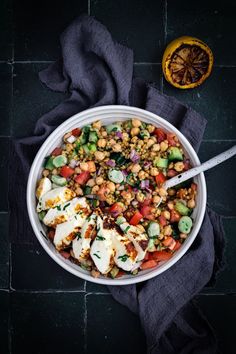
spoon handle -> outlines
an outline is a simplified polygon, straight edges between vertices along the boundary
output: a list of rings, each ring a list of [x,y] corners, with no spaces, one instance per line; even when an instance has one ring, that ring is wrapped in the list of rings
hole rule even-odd
[[[212,168],[217,165],[223,162],[232,157],[236,154],[236,145],[234,145],[234,146],[222,153],[214,157],[198,166],[194,167],[189,170],[174,177],[165,182],[163,186],[166,189],[173,187],[199,174],[200,173]]]

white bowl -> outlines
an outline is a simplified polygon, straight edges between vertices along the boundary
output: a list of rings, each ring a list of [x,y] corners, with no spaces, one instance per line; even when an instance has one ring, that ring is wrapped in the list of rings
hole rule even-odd
[[[196,207],[193,214],[194,223],[193,228],[187,239],[178,251],[173,256],[170,260],[161,263],[155,268],[139,272],[136,276],[130,275],[126,275],[117,279],[112,279],[104,277],[94,278],[85,270],[62,257],[56,250],[51,242],[45,237],[45,227],[39,220],[36,210],[36,205],[35,190],[37,181],[40,177],[43,163],[45,157],[50,154],[53,149],[61,144],[61,140],[64,134],[76,127],[82,127],[97,120],[101,120],[105,125],[113,122],[131,119],[137,117],[143,121],[157,126],[167,131],[175,133],[178,137],[183,147],[193,166],[200,164],[198,157],[188,140],[172,125],[160,117],[148,111],[133,107],[118,105],[110,105],[89,109],[75,115],[67,120],[62,124],[48,137],[39,150],[35,158],[30,171],[27,188],[27,205],[30,221],[36,236],[44,249],[59,265],[69,272],[83,279],[96,283],[108,285],[126,285],[141,282],[157,276],[169,268],[179,260],[187,251],[196,237],[201,226],[204,217],[206,205],[206,186],[204,174],[202,173],[194,179],[198,185],[198,191]]]

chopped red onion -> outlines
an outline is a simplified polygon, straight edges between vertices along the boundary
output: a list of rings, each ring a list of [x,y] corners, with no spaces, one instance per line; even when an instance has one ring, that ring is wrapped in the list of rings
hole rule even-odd
[[[71,136],[67,138],[67,142],[72,144],[72,142],[73,144],[76,140],[75,136],[71,135]]]
[[[149,168],[151,166],[151,162],[145,161],[143,165],[145,169],[146,168]]]
[[[122,170],[123,175],[126,177],[128,176],[128,174],[127,170]]]
[[[142,180],[140,185],[141,189],[145,189],[149,188],[149,180]]]
[[[133,190],[134,193],[136,193],[140,190],[138,188],[134,187]]]
[[[111,167],[115,167],[116,164],[114,160],[109,160],[105,162],[107,163],[106,164]]]
[[[124,190],[124,185],[120,185],[117,189],[117,190],[121,191],[119,190]]]
[[[119,131],[117,131],[116,134],[117,137],[121,139],[122,137],[122,133]]]
[[[133,149],[132,148],[130,155],[130,157],[131,161],[135,163],[139,161],[140,157],[138,153],[137,155],[137,152]]]
[[[72,159],[69,164],[69,167],[74,168],[77,166],[77,161],[73,159]]]
[[[136,200],[134,200],[130,203],[135,207],[140,203]]]
[[[84,196],[87,198],[90,199],[98,199],[98,196],[93,194],[89,194]]]
[[[102,170],[102,168],[100,167],[97,172],[97,176],[99,176],[101,174]]]

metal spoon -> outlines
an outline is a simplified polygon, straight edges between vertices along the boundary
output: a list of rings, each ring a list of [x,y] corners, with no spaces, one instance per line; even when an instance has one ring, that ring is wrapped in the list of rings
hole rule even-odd
[[[222,153],[214,157],[198,166],[194,167],[189,170],[174,177],[168,180],[163,184],[163,188],[167,189],[175,186],[199,174],[200,173],[210,169],[219,164],[234,156],[236,153],[236,145],[234,145],[234,146]]]

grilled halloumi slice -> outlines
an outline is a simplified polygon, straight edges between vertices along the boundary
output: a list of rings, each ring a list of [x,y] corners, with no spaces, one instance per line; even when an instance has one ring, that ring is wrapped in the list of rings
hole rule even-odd
[[[90,213],[90,208],[87,202],[85,197],[77,198],[77,197],[69,201],[64,203],[54,208],[50,209],[49,210],[45,216],[43,220],[44,224],[50,227],[55,227],[59,224],[65,222],[70,219],[70,218],[76,214],[77,214],[77,219],[79,227],[83,227],[82,226]]]
[[[86,260],[89,256],[90,246],[92,238],[91,237],[94,230],[96,226],[96,220],[97,216],[96,214],[92,214],[87,218],[82,227],[81,232],[73,241],[72,244],[73,256],[80,261]]]
[[[121,223],[120,227],[127,237],[134,245],[135,248],[137,252],[137,262],[138,262],[144,259],[148,246],[148,237],[146,233],[141,230],[137,227],[130,224],[126,222],[122,224]]]
[[[113,263],[114,250],[113,249],[111,234],[110,230],[105,230],[103,227],[103,221],[99,215],[97,218],[97,235],[95,239],[92,244],[90,251],[90,255],[95,264],[97,268],[102,274],[106,274],[111,270]]]
[[[66,187],[59,187],[54,189],[53,189],[42,195],[42,196],[39,200],[37,207],[37,212],[39,212],[43,210],[47,210],[51,208],[53,208],[70,200],[76,196],[76,193],[70,189]]]
[[[80,229],[75,215],[74,217],[66,222],[57,225],[53,242],[54,242],[55,245],[57,250],[60,250],[64,248],[69,246],[72,241],[76,236]]]
[[[39,180],[36,191],[36,195],[37,199],[39,199],[45,194],[52,189],[52,184],[49,178],[45,177],[43,177],[43,178]]]

